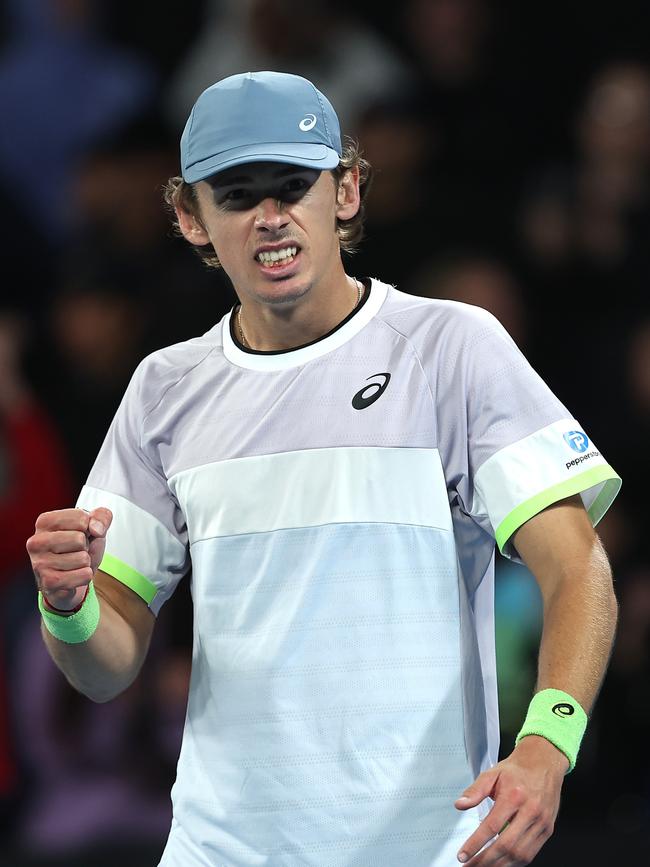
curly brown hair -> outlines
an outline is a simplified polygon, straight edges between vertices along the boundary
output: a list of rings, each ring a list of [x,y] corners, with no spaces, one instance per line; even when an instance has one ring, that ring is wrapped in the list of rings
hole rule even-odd
[[[356,215],[348,220],[337,220],[337,229],[341,249],[348,253],[355,253],[364,235],[365,203],[372,179],[373,173],[372,166],[363,157],[359,143],[354,139],[346,137],[341,158],[337,167],[331,171],[336,188],[348,171],[358,166],[359,172],[360,206]],[[182,235],[175,211],[176,206],[193,216],[202,223],[197,193],[196,185],[185,182],[182,177],[177,176],[169,179],[163,187],[163,198],[171,214],[173,227],[176,234]],[[197,253],[207,266],[217,268],[222,266],[211,243],[206,245],[193,245]]]

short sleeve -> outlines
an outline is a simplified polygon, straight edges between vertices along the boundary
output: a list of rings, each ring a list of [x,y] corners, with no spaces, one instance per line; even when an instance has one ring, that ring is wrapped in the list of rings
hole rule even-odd
[[[579,494],[594,526],[606,512],[621,487],[621,480],[583,428],[533,368],[497,319],[481,309],[458,364],[465,400],[467,447],[468,496],[471,517],[493,536],[502,554],[521,563],[510,541],[516,530],[530,518],[558,500]]]
[[[136,370],[113,420],[91,471],[77,501],[77,507],[89,510],[102,506],[109,508],[113,514],[113,520],[107,534],[106,552],[99,568],[128,586],[144,599],[155,614],[172,594],[182,576],[189,570],[189,555],[187,531],[183,515],[169,488],[154,448],[141,440],[145,417],[156,397],[156,384],[145,359]]]

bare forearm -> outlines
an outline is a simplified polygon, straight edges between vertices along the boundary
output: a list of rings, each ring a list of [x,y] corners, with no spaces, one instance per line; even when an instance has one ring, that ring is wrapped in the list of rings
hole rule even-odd
[[[57,639],[42,625],[42,632],[45,643],[52,658],[74,688],[94,701],[103,702],[110,700],[123,691],[131,684],[137,675],[147,650],[135,630],[98,592],[100,608],[100,619],[97,629],[87,641],[76,644],[68,644]]]
[[[155,621],[154,616],[144,600],[126,585],[99,568],[105,551],[106,533],[113,519],[111,510],[100,506],[89,513],[79,508],[62,509],[43,513],[36,519],[35,532],[26,543],[37,585],[43,596],[44,616],[49,617],[46,609],[69,613],[60,617],[71,616],[81,603],[90,605],[85,623],[88,629],[74,634],[79,643],[70,644],[55,638],[43,623],[42,632],[44,641],[53,660],[74,688],[95,701],[102,702],[111,699],[128,687],[137,675],[148,650]],[[54,631],[66,638],[75,633],[74,624],[65,625],[56,612],[51,623]],[[99,621],[95,616],[97,603],[100,611]],[[72,631],[58,631],[72,626]]]
[[[610,570],[604,550],[599,542],[593,548],[589,561],[566,562],[565,575],[544,601],[544,626],[539,656],[537,689],[554,688],[564,690],[577,699],[588,714],[591,710],[602,682],[612,649],[617,621],[617,602],[613,591]]]

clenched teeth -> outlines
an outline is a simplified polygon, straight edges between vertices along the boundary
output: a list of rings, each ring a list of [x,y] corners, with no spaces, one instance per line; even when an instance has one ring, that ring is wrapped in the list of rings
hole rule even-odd
[[[269,266],[274,266],[278,264],[287,264],[293,260],[297,252],[297,247],[288,247],[279,250],[269,251],[263,251],[257,254],[257,258],[260,263]]]

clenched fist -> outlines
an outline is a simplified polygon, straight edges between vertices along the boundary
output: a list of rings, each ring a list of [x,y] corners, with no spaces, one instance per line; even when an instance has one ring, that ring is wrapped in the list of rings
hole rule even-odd
[[[60,610],[71,611],[80,604],[103,556],[106,542],[105,537],[113,516],[108,508],[98,507],[90,513],[78,508],[64,509],[43,513],[37,519],[34,534],[27,541],[26,545],[38,587],[51,605]]]

